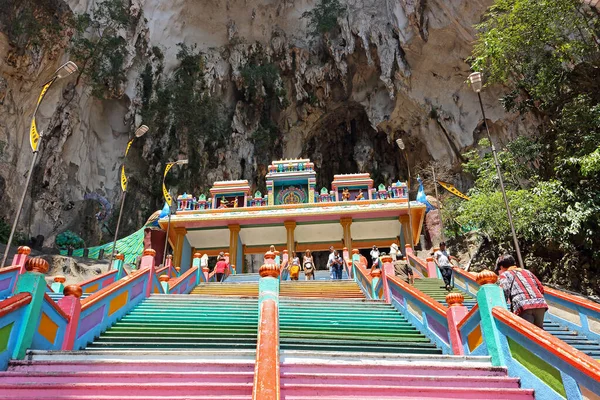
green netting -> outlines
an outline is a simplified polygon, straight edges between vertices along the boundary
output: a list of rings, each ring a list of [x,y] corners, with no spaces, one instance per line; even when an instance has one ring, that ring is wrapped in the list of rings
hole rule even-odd
[[[142,255],[144,244],[144,227],[128,236],[117,241],[117,252],[123,254],[125,258],[125,263],[134,264],[137,258]],[[101,248],[104,249],[105,258],[109,257],[113,250],[113,242],[107,244],[89,248],[87,258],[92,259],[98,259]],[[77,249],[73,251],[73,256],[78,257],[83,257],[84,249]],[[66,255],[68,254],[67,250],[61,250],[60,255]]]

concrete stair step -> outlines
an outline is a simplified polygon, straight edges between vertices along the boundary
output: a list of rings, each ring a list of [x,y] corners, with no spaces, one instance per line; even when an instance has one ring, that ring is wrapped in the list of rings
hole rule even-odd
[[[66,371],[60,374],[53,372],[9,371],[0,373],[0,384],[20,384],[25,383],[54,384],[96,383],[103,383],[109,385],[113,383],[121,384],[139,384],[151,382],[156,384],[165,383],[212,383],[225,381],[229,383],[252,383],[255,372],[251,369],[245,372],[227,371],[224,377],[224,371],[210,371],[196,372],[182,371],[178,372],[164,371],[128,371],[128,373],[109,371]]]

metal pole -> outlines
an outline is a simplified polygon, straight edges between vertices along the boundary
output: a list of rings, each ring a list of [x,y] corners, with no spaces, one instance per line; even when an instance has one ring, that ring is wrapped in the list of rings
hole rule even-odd
[[[500,166],[495,147],[490,134],[480,93],[478,92],[478,96],[483,118],[484,123],[488,139],[490,142],[495,164],[498,176],[505,205],[510,226],[514,243],[519,265],[520,268],[524,268],[524,266],[520,249],[513,222],[512,215],[509,204],[506,194]]]
[[[441,233],[442,241],[445,242],[444,223],[442,215],[441,202],[438,195],[437,182],[436,178],[435,169],[433,165],[431,165],[431,169],[432,171],[434,184],[435,192],[435,196],[438,203],[441,226]]]
[[[409,234],[409,238],[408,239],[409,243],[413,249],[414,252],[414,247],[413,234],[412,217],[410,203],[410,190],[411,178],[410,167],[407,155],[405,150],[402,150],[403,153],[406,161],[408,174],[407,193],[408,201],[407,206],[408,204],[409,225],[410,225],[408,230]]]
[[[26,181],[17,211],[17,213],[13,223],[11,231],[6,247],[2,262],[0,268],[4,267],[6,262],[18,222],[22,209],[33,170],[42,144],[40,140],[38,151],[33,152],[33,157]]]
[[[169,206],[168,224],[167,227],[165,243],[163,253],[163,258],[162,265],[165,266],[166,259],[168,246],[169,232],[170,228],[171,214],[171,207]]]
[[[125,201],[126,195],[126,189],[123,193],[121,201],[120,210],[117,224],[114,237],[113,244],[113,248],[110,265],[109,270],[112,270],[113,261],[116,255],[117,251],[117,241],[119,229]]]

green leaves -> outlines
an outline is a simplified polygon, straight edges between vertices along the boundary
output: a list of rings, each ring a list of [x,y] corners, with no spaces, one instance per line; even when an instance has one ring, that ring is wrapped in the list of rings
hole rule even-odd
[[[338,19],[344,17],[346,14],[346,8],[342,6],[339,0],[320,0],[315,7],[310,11],[303,12],[302,18],[306,18],[309,19],[308,27],[310,36],[316,36],[332,34],[338,26]]]
[[[82,248],[86,245],[85,244],[84,240],[78,235],[72,231],[68,230],[57,235],[55,241],[56,246],[60,249],[66,249],[71,248],[75,249]]]

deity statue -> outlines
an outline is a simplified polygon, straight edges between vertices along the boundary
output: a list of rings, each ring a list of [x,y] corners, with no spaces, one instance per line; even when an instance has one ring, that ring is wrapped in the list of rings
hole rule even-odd
[[[342,201],[346,201],[350,200],[350,193],[348,189],[349,188],[344,188],[342,194]]]
[[[238,198],[236,197],[234,201],[233,208],[238,208]]]
[[[219,209],[220,208],[228,208],[229,204],[229,203],[224,196],[221,200],[220,205]]]
[[[359,189],[359,191],[355,198],[355,200],[362,200],[364,199],[364,195],[363,194],[362,189]]]

